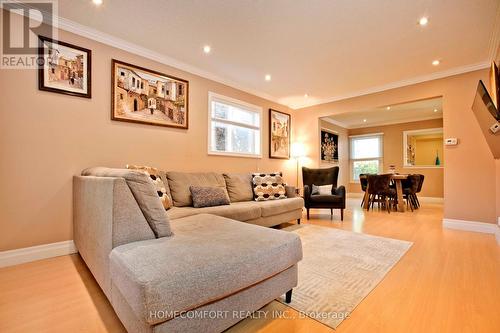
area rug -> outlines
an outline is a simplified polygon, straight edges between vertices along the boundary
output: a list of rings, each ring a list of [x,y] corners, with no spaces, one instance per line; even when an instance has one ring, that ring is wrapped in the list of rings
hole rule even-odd
[[[282,229],[298,234],[301,238],[303,249],[303,258],[298,267],[298,286],[293,289],[293,295],[291,304],[284,303],[284,297],[278,300],[298,311],[301,315],[307,316],[335,329],[376,286],[408,250],[412,246],[412,242],[367,235],[332,228],[309,225],[300,225]]]

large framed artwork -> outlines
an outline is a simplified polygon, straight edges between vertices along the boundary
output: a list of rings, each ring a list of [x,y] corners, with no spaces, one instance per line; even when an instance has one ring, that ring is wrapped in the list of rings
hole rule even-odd
[[[67,43],[51,39],[43,36],[39,36],[39,47],[38,49],[39,57],[45,60],[39,67],[38,72],[38,82],[39,90],[47,91],[75,96],[87,98],[91,98],[91,50],[80,47]]]
[[[338,163],[338,134],[326,129],[321,128],[320,133],[321,137],[320,138],[320,154],[322,163]]]
[[[111,116],[112,120],[140,123],[186,129],[188,128],[188,117],[189,81],[113,59],[112,62],[112,105]]]
[[[291,117],[289,114],[278,111],[277,110],[269,109],[269,157],[279,159],[290,159],[291,134],[290,136],[291,122]]]

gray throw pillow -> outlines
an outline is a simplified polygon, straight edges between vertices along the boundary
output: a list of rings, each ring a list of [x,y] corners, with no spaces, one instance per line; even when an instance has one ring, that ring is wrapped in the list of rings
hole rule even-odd
[[[217,187],[190,186],[190,190],[194,207],[197,208],[214,206],[225,205],[229,205],[230,203],[227,193],[224,189]]]

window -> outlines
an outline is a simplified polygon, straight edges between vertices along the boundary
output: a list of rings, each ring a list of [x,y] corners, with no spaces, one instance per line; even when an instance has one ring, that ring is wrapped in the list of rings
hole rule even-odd
[[[380,173],[383,168],[383,138],[381,133],[374,134],[355,136],[350,136],[350,149],[351,171],[351,180],[358,182],[360,174],[371,173]]]
[[[209,93],[209,121],[208,150],[209,154],[231,155],[251,157],[261,157],[261,140],[262,108],[244,102],[220,95]]]

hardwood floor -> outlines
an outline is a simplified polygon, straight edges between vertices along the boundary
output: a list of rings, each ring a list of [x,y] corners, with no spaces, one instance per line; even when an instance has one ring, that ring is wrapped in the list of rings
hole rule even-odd
[[[338,210],[332,222],[328,210],[312,210],[310,222],[303,219],[303,223],[308,223],[410,241],[415,244],[378,286],[372,291],[337,329],[337,333],[358,332],[500,332],[500,248],[492,235],[442,229],[442,206],[438,204],[423,203],[420,211],[388,214],[384,211],[365,212],[359,208],[359,199],[350,199],[343,223],[339,222]],[[71,255],[0,269],[0,333],[20,332],[121,332],[125,331],[102,292],[79,256]],[[293,309],[274,301],[261,310],[282,311],[282,318],[249,318],[232,327],[228,332],[334,332],[330,328],[312,319],[301,316]]]

